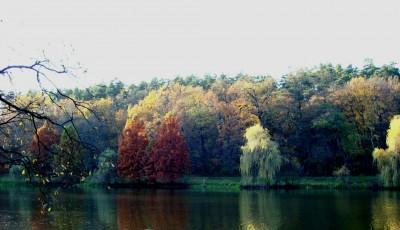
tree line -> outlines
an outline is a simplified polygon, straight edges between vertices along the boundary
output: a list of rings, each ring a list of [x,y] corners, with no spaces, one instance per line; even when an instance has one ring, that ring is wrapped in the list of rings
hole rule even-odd
[[[32,136],[32,124],[24,121],[8,126],[3,132],[8,133],[0,141],[2,145],[24,151],[39,165],[37,169],[65,175],[70,174],[87,179],[111,181],[118,177],[130,179],[152,181],[156,180],[173,181],[185,174],[209,176],[238,176],[241,172],[250,175],[258,175],[257,170],[264,165],[246,164],[252,161],[258,162],[267,161],[276,166],[276,171],[261,170],[265,178],[272,178],[276,175],[330,176],[341,170],[351,175],[375,175],[383,163],[374,164],[374,157],[393,148],[386,142],[386,135],[391,120],[400,110],[400,71],[394,64],[378,66],[369,61],[362,67],[323,64],[316,68],[300,70],[286,75],[278,80],[268,76],[251,76],[242,74],[235,76],[178,77],[172,80],[156,79],[138,84],[127,85],[117,80],[83,89],[64,89],[61,94],[80,101],[85,108],[74,110],[74,101],[58,96],[50,100],[40,92],[30,92],[23,94],[6,94],[18,105],[48,114],[54,120],[65,119],[66,114],[73,114],[74,120],[70,133],[66,129],[62,130],[47,123],[41,123],[43,131]],[[62,138],[67,135],[86,143],[91,143],[96,150],[90,151],[68,142],[69,138]],[[59,148],[64,148],[61,159],[54,159],[47,152],[56,152]],[[260,150],[269,152],[268,159],[262,154],[245,155]],[[44,135],[41,143],[34,142],[37,135]],[[378,148],[388,150],[374,150]]]

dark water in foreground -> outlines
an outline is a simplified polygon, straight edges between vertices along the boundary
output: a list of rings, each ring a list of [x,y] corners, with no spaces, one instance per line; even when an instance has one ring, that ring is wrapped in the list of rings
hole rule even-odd
[[[343,191],[318,191],[314,190],[278,191],[207,192],[159,190],[155,191],[133,190],[114,190],[108,191],[97,189],[93,189],[85,191],[75,191],[61,192],[50,215],[46,216],[41,215],[38,208],[37,191],[27,188],[15,188],[11,189],[0,189],[0,229],[178,229],[310,229],[400,229],[400,192]]]

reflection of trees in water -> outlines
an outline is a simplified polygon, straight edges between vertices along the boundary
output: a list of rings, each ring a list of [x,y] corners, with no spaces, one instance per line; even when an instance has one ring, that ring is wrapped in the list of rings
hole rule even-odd
[[[240,206],[240,229],[252,229],[256,230],[261,229],[278,229],[281,223],[281,215],[280,200],[276,197],[274,192],[258,191],[242,191],[240,194],[239,204]]]
[[[400,195],[396,192],[378,192],[377,197],[373,200],[372,207],[372,229],[379,229],[396,230],[400,229]]]
[[[347,192],[349,191],[321,191],[297,190],[295,191],[242,191],[240,195],[240,220],[242,229],[340,229],[369,229],[371,218],[370,210],[371,208],[371,193],[367,191]]]
[[[86,201],[87,197],[86,196],[87,194],[75,192],[71,193],[65,192],[61,192],[59,196],[55,199],[56,203],[54,205],[54,210],[51,214],[53,221],[52,223],[56,229],[84,229],[84,221],[88,218],[83,215]]]
[[[400,229],[400,194],[393,192],[347,191],[312,191],[308,190],[290,191],[241,191],[240,193],[173,191],[160,190],[156,191],[123,190],[113,191],[99,190],[95,189],[84,192],[74,191],[64,191],[56,198],[51,214],[43,216],[40,212],[41,205],[38,199],[38,192],[32,189],[8,188],[0,191],[0,229],[25,229],[30,227],[34,229],[145,229],[239,229],[271,229]]]
[[[370,228],[371,216],[370,210],[371,208],[371,201],[373,198],[374,193],[370,191],[347,191],[337,190],[335,191],[330,191],[323,193],[321,191],[321,200],[325,199],[327,204],[323,207],[327,210],[323,211],[322,206],[318,209],[314,209],[310,207],[309,215],[314,216],[316,220],[330,228],[342,229],[363,230]]]
[[[190,216],[189,225],[188,229],[234,229],[238,229],[239,221],[239,216],[238,193],[210,192],[193,192],[191,193],[187,193],[188,203],[190,206],[189,210]]]
[[[89,194],[88,194],[93,201],[96,208],[98,221],[100,226],[103,226],[103,228],[110,229],[116,229],[117,224],[116,217],[116,206],[115,197],[113,193],[109,193],[103,189],[92,189]],[[88,210],[90,211],[88,212],[92,211],[94,210]]]
[[[50,223],[50,219],[48,215],[42,215],[41,211],[43,206],[39,199],[40,194],[38,190],[23,186],[18,187],[10,187],[3,190],[2,188],[0,191],[0,205],[1,211],[0,220],[1,224],[0,229],[26,229],[30,225],[32,230],[38,229],[53,229]]]
[[[172,229],[176,230],[183,229],[187,229],[187,210],[184,197],[182,197],[181,193],[172,191],[130,191],[132,192],[120,193],[117,194],[117,211],[118,229]]]
[[[54,226],[52,225],[51,214],[49,213],[43,213],[41,212],[42,206],[42,204],[38,201],[34,199],[32,202],[33,203],[32,208],[32,213],[30,219],[31,230],[37,230],[54,229]]]
[[[116,229],[115,201],[114,196],[106,193],[104,190],[98,189],[93,189],[89,191],[84,192],[76,190],[72,191],[63,191],[58,195],[54,201],[54,206],[52,211],[43,215],[41,212],[41,205],[36,196],[31,197],[32,203],[32,215],[30,219],[32,229],[85,229],[89,226],[96,229]]]
[[[0,212],[2,213],[0,216],[0,222],[2,223],[0,227],[6,229],[20,229],[24,226],[29,226],[29,218],[31,214],[31,199],[32,197],[30,192],[22,187],[11,187],[4,189],[0,189]]]
[[[117,203],[118,225],[119,229],[178,229],[237,229],[239,216],[238,197],[238,193],[209,193],[181,191],[170,191],[160,190],[158,191],[142,191],[119,193],[117,195]]]

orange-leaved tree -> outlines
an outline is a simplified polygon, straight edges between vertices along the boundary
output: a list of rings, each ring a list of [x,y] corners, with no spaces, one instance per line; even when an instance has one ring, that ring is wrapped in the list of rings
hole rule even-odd
[[[184,174],[189,171],[190,167],[189,154],[188,148],[183,135],[180,130],[178,119],[176,117],[167,115],[160,127],[157,131],[153,146],[152,145],[149,161],[151,165],[151,171],[147,171],[147,175],[150,180],[154,180],[162,182],[173,182]]]
[[[143,122],[137,119],[128,122],[124,129],[121,137],[119,142],[118,159],[118,172],[119,176],[126,178],[135,180],[140,179],[144,176],[144,164],[146,160],[146,149],[149,143],[145,129],[145,126]]]
[[[52,151],[54,146],[59,140],[59,135],[57,131],[51,124],[46,121],[37,131],[33,136],[30,148],[31,153],[33,154],[35,167],[38,170],[42,173],[48,172],[50,169],[50,154]]]

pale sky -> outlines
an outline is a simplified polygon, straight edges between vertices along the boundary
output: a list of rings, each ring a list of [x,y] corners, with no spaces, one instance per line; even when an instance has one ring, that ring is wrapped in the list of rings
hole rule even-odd
[[[365,58],[372,58],[376,64],[386,64],[400,61],[400,0],[281,0],[247,1],[223,0],[145,0],[141,1],[93,0],[28,0],[24,1],[11,0],[2,2],[0,9],[0,68],[9,64],[30,64],[32,60],[43,56],[43,50],[47,57],[56,63],[61,61],[71,67],[84,66],[76,72],[78,79],[72,78],[55,80],[60,87],[81,86],[110,81],[116,77],[126,83],[135,83],[156,77],[167,78],[190,75],[221,74],[235,75],[241,73],[264,75],[269,74],[277,78],[286,73],[304,67],[313,67],[320,63],[351,64],[362,66]],[[26,74],[15,73],[14,85],[17,89],[34,87],[32,82]],[[9,87],[3,78],[0,82],[2,88]],[[88,73],[82,73],[86,68]]]

